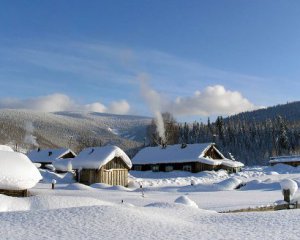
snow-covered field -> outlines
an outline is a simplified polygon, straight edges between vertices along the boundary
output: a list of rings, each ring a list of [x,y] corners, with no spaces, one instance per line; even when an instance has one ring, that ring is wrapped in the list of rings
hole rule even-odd
[[[73,182],[70,174],[64,175],[54,174],[47,171],[41,171],[44,180],[31,190],[33,196],[26,198],[14,198],[0,195],[0,229],[1,239],[121,239],[266,239],[299,239],[300,225],[299,220],[300,210],[289,210],[262,212],[228,213],[219,213],[223,211],[252,207],[272,205],[275,201],[283,199],[280,184],[282,180],[288,178],[300,183],[300,168],[294,168],[282,165],[274,167],[257,167],[247,168],[241,173],[228,175],[225,171],[213,172],[204,172],[196,174],[180,172],[161,173],[145,172],[131,172],[130,187],[126,188],[118,186],[113,187],[102,184],[96,184],[88,186]],[[55,190],[51,189],[51,180],[56,178],[57,184]],[[143,187],[144,197],[140,188],[140,183]],[[296,192],[295,199],[299,198],[300,194]],[[243,186],[235,190],[238,185]]]

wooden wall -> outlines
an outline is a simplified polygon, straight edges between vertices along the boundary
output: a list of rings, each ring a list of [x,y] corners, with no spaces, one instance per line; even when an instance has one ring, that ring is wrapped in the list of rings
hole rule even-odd
[[[216,150],[214,146],[211,146],[206,152],[204,155],[204,157],[209,157],[213,159],[222,159],[222,157]]]
[[[79,176],[78,178],[79,182],[89,185],[90,185],[94,183],[103,183],[111,185],[115,185],[128,186],[128,168],[121,158],[114,158],[114,159],[105,165],[99,170],[95,169],[83,169],[79,172]]]
[[[218,170],[221,168],[218,166],[214,166],[198,162],[186,162],[182,163],[168,163],[150,164],[142,164],[144,165],[139,164],[133,165],[133,170],[140,169],[142,169],[139,171],[148,171],[153,169],[151,168],[155,165],[157,165],[159,167],[159,171],[165,172],[167,166],[172,166],[173,168],[173,170],[183,170],[183,167],[186,165],[190,165],[191,167],[191,172],[196,173],[202,171]]]
[[[27,197],[28,195],[28,190],[8,190],[0,189],[0,194],[3,194],[8,196],[17,197]]]
[[[71,152],[68,153],[62,156],[62,159],[73,158],[76,156]]]

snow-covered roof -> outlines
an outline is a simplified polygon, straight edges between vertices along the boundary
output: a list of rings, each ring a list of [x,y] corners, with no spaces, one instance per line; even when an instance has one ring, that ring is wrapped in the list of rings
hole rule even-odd
[[[27,153],[28,158],[33,162],[44,163],[51,163],[57,159],[63,158],[66,155],[71,152],[75,157],[76,155],[72,150],[65,148],[60,148],[58,149],[43,149],[33,150]]]
[[[244,164],[238,161],[234,160],[227,159],[223,159],[222,161],[222,165],[229,167],[234,167],[232,168],[240,167],[244,167]]]
[[[139,151],[132,160],[133,164],[146,164],[165,163],[170,162],[174,163],[179,162],[189,162],[198,161],[200,157],[204,157],[205,151],[209,149],[213,144],[211,143],[206,143],[202,144],[187,144],[185,148],[182,148],[180,144],[173,145],[169,145],[165,148],[160,147],[162,146],[148,147],[144,148]]]
[[[0,145],[0,151],[5,151],[14,152],[14,151],[10,146],[4,145]]]
[[[271,157],[269,163],[278,163],[293,162],[299,162],[300,160],[300,155],[293,155],[291,156],[283,156]]]
[[[199,162],[211,165],[225,165],[231,167],[240,167],[244,166],[242,163],[235,161],[230,160],[225,158],[221,152],[216,148],[214,143],[203,143],[199,144],[187,144],[183,149],[181,144],[169,145],[165,148],[159,146],[153,147],[147,147],[140,150],[132,160],[133,164],[147,164],[170,163],[195,162]],[[218,153],[222,159],[213,159],[209,157],[205,157],[206,151],[213,146]]]
[[[99,169],[104,165],[115,158],[115,157],[119,157],[124,161],[126,165],[131,169],[132,165],[131,161],[125,152],[118,147],[116,146],[105,146],[103,147],[93,147],[87,148],[81,151],[72,161],[73,170],[74,169],[79,169],[83,168],[88,169]]]
[[[37,184],[42,178],[38,170],[33,163],[29,160],[27,156],[21,153],[8,151],[0,151],[0,189],[13,190],[23,190],[31,188]]]

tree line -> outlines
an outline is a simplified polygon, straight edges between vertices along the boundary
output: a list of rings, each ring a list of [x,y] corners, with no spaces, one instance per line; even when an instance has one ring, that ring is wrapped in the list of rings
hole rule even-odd
[[[300,154],[300,121],[295,120],[291,121],[280,115],[272,118],[261,119],[257,121],[253,118],[245,118],[243,115],[224,118],[220,116],[213,122],[208,118],[206,123],[196,121],[192,123],[178,123],[170,113],[163,113],[162,115],[164,120],[166,140],[165,144],[169,145],[176,144],[189,144],[198,143],[215,142],[219,148],[227,158],[233,158],[248,165],[266,165],[271,156]],[[148,129],[147,133],[148,145],[155,146],[163,143],[156,132],[155,122],[154,119]]]

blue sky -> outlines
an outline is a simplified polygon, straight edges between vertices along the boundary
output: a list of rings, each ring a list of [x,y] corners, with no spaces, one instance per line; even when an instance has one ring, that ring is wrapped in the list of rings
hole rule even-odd
[[[233,1],[175,1],[137,1],[35,1],[30,1],[1,1],[0,16],[0,101],[1,108],[26,108],[49,111],[62,110],[88,110],[126,114],[151,115],[154,108],[161,111],[170,110],[180,119],[196,119],[221,114],[225,116],[236,112],[298,100],[300,65],[299,57],[300,49],[300,1],[257,1],[253,0]]]

